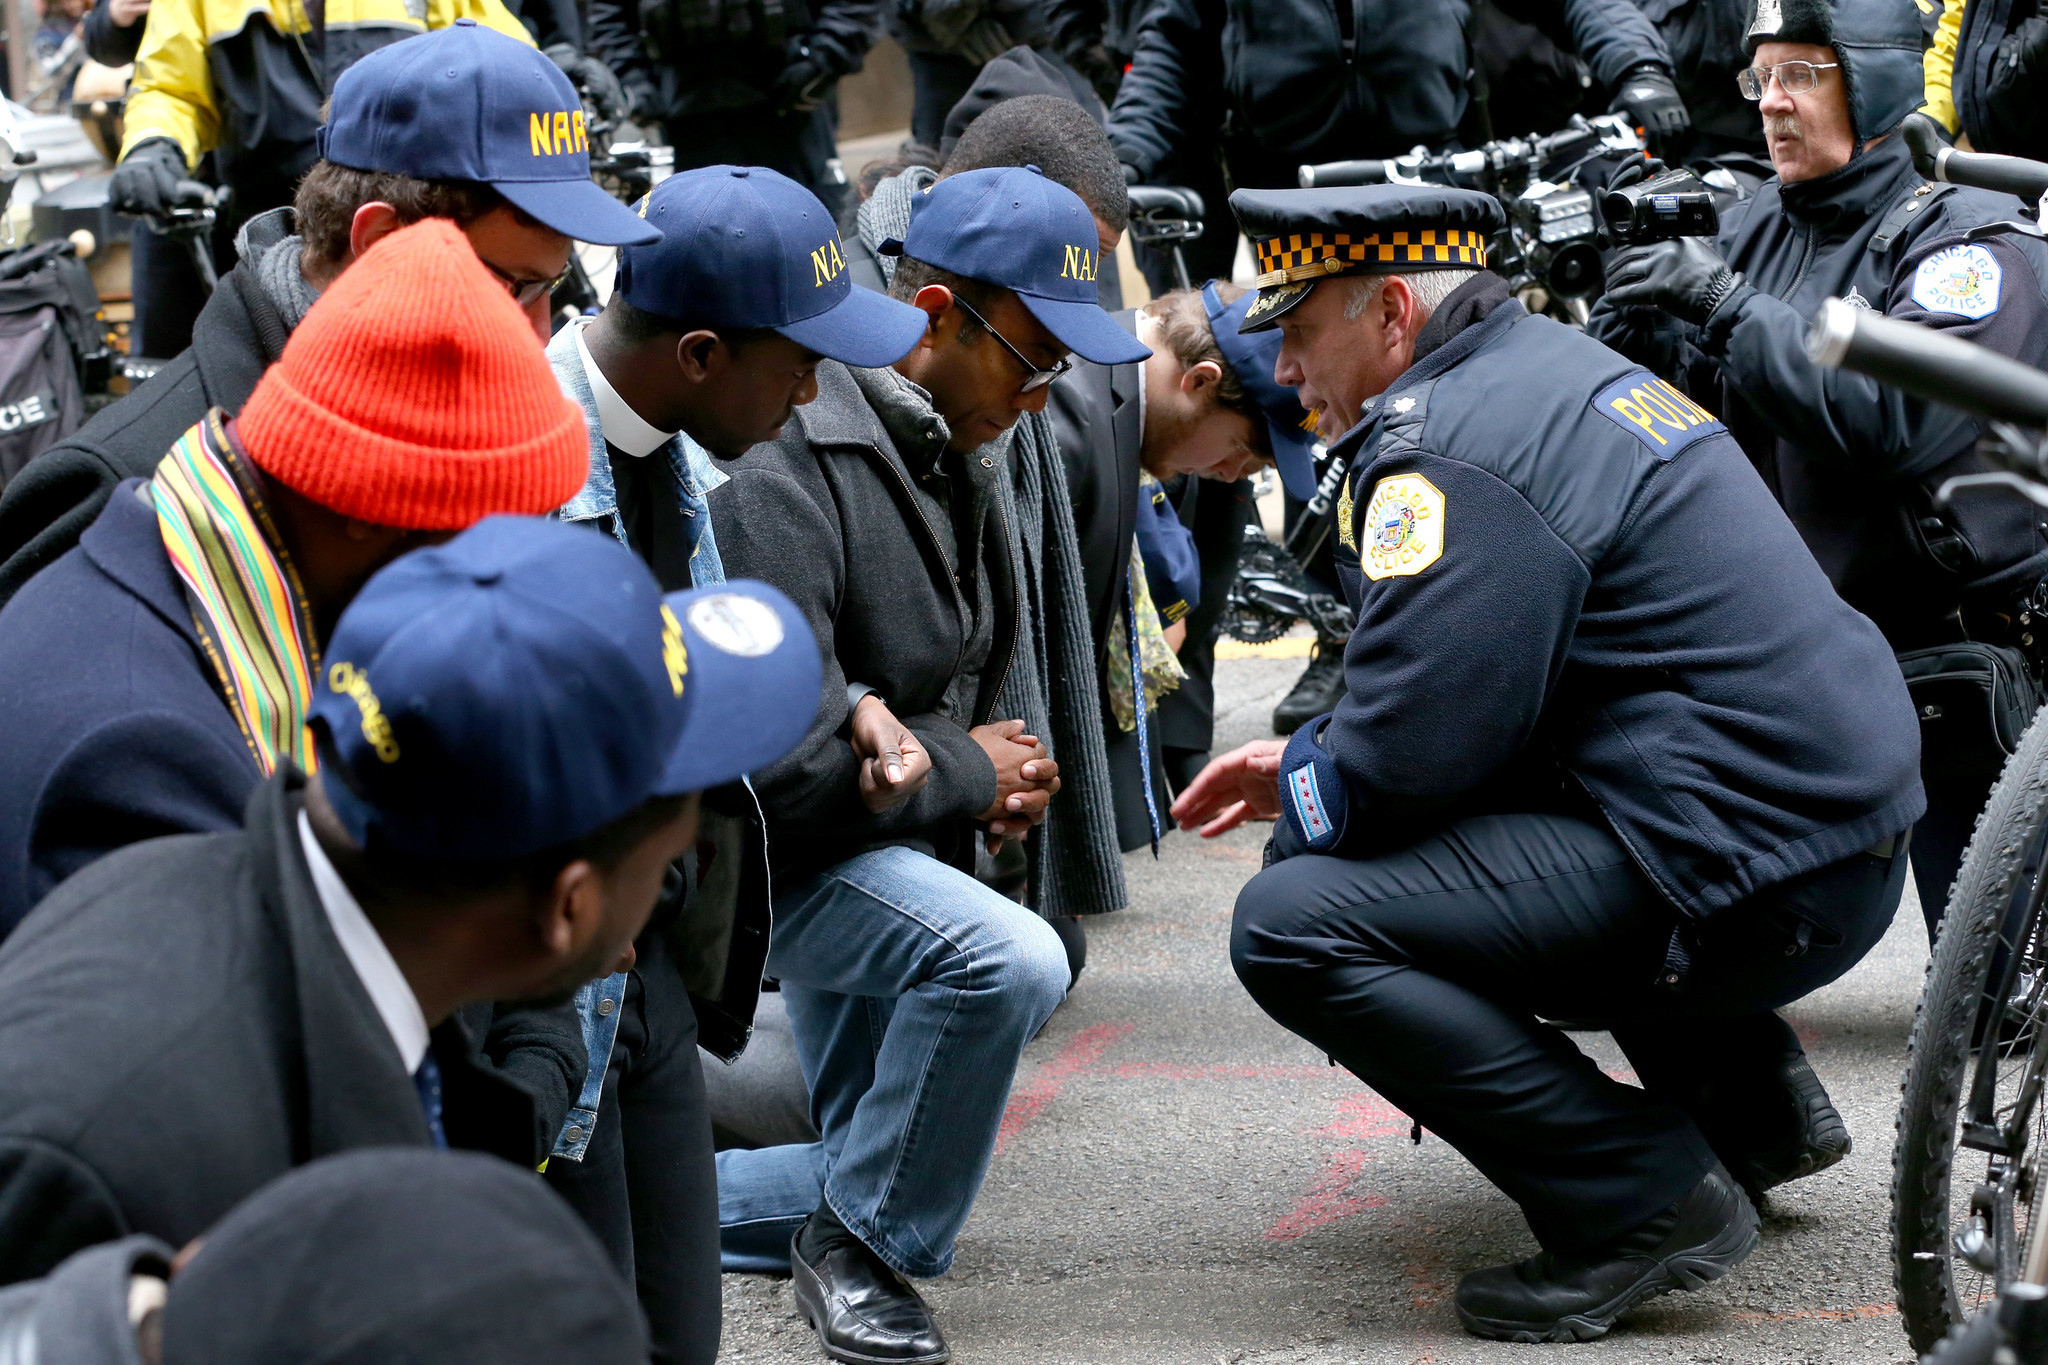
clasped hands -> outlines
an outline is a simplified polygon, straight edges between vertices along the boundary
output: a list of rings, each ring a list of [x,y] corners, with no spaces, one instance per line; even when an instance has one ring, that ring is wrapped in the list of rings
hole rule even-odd
[[[1022,720],[1007,720],[975,727],[969,731],[995,767],[998,789],[995,801],[975,818],[984,823],[992,851],[1002,841],[1023,838],[1031,827],[1042,822],[1052,796],[1061,788],[1058,767],[1038,737],[1027,734]],[[849,740],[860,763],[859,785],[863,802],[872,813],[880,814],[907,801],[930,780],[932,758],[913,731],[901,722],[877,695],[862,696],[851,717]]]

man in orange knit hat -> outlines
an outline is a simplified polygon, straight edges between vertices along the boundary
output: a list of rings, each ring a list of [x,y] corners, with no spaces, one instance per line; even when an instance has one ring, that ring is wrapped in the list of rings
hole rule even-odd
[[[450,222],[430,218],[378,242],[316,302],[236,419],[215,409],[177,441],[150,478],[126,481],[79,543],[0,610],[0,935],[4,935],[57,883],[109,851],[155,835],[236,829],[258,783],[285,763],[311,769],[305,716],[323,647],[340,613],[371,573],[413,547],[437,542],[494,513],[549,513],[576,492],[588,471],[582,414],[562,395],[520,309]]]

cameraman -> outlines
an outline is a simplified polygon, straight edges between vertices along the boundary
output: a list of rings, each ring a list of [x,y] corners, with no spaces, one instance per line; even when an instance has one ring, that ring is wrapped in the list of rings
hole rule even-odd
[[[1951,409],[1921,403],[1860,375],[1817,367],[1803,349],[1810,318],[1827,296],[1938,328],[2039,366],[2048,360],[2048,252],[2037,239],[2007,233],[1965,242],[1966,230],[2017,216],[2020,205],[2009,196],[1922,181],[1896,128],[1922,99],[1917,17],[1912,7],[1869,0],[1782,0],[1747,30],[1744,90],[1758,104],[1777,177],[1723,219],[1717,240],[1683,239],[1630,249],[1609,264],[1609,292],[1589,323],[1591,333],[1663,374],[1728,423],[1844,599],[1877,622],[1896,652],[1969,641],[2014,645],[2018,605],[2048,571],[2048,559],[2029,504],[1996,490],[1966,493],[1944,508],[1933,499],[1945,479],[1983,467],[1974,450],[1981,424]],[[1928,814],[1914,832],[1911,862],[1931,934],[2002,755],[1987,738],[1985,757],[1963,762],[1951,743],[1924,746]]]

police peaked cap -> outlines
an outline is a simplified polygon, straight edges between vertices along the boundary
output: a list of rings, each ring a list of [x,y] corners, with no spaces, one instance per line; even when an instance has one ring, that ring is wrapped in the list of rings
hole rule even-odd
[[[1377,185],[1307,190],[1237,190],[1229,203],[1255,254],[1259,294],[1239,329],[1244,334],[1263,330],[1304,299],[1317,281],[1334,276],[1405,273],[1436,269],[1485,268],[1487,238],[1505,227],[1505,215],[1493,196],[1456,188],[1432,186]]]
[[[1859,143],[1890,131],[1924,102],[1923,37],[1914,0],[1758,0],[1753,0],[1752,17],[1745,33],[1745,51],[1753,58],[1759,45],[1768,42],[1799,43],[1831,47],[1836,52],[1849,93],[1855,137]]]

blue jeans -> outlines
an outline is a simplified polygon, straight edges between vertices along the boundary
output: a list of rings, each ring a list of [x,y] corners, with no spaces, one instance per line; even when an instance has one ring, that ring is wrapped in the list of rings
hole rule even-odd
[[[780,981],[821,1142],[719,1153],[718,1175],[723,1266],[728,1271],[788,1271],[791,1236],[823,1198],[842,1221],[886,1262],[906,1276],[942,1275],[987,1171],[1019,1056],[1064,997],[1070,973],[1057,934],[1037,915],[927,855],[896,846],[859,855],[776,897],[767,973]]]

